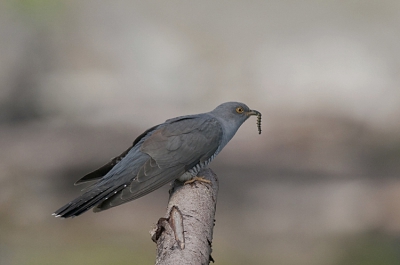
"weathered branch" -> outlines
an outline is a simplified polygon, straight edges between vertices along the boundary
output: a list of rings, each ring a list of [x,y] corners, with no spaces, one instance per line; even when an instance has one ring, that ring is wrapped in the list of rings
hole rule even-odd
[[[183,185],[183,182],[175,181],[170,191],[170,196],[166,216],[158,220],[157,228],[152,231],[152,239],[157,245],[157,252],[156,265],[170,265],[191,264],[198,265],[208,264],[213,260],[211,256],[211,247],[218,189],[218,182],[217,177],[211,169],[204,169],[198,175],[211,182],[196,181],[190,184]]]

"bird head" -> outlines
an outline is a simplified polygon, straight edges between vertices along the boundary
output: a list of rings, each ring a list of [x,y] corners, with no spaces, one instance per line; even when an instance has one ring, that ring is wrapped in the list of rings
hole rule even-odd
[[[211,113],[212,114],[223,122],[225,126],[230,127],[236,131],[250,116],[257,116],[257,124],[259,133],[261,133],[261,114],[259,111],[250,109],[246,104],[239,102],[227,102],[220,105],[214,109]]]

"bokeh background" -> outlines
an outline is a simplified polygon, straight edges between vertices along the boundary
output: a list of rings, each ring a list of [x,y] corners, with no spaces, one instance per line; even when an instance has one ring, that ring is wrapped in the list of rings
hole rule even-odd
[[[98,214],[89,212],[75,219],[61,220],[51,216],[52,212],[80,194],[81,187],[72,186],[75,180],[124,151],[142,131],[171,117],[209,111],[222,102],[234,100],[243,102],[263,113],[263,133],[258,136],[255,117],[245,123],[231,142],[210,166],[219,176],[220,186],[213,245],[214,264],[379,265],[400,264],[400,0],[337,1],[332,0],[210,1],[119,1],[3,0],[0,4],[0,265],[65,264],[154,264],[155,248],[148,232],[165,212],[168,195],[168,186],[136,201]]]

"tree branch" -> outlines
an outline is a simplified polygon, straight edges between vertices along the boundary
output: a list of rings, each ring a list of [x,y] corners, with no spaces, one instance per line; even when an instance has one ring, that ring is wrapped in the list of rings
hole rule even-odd
[[[216,174],[210,169],[203,169],[198,175],[211,182],[209,183],[198,181],[185,185],[181,182],[176,180],[172,186],[166,215],[164,218],[160,218],[155,229],[151,232],[153,241],[157,243],[157,252],[156,265],[204,264],[208,264],[213,260],[211,256],[211,247],[218,189],[218,182]]]

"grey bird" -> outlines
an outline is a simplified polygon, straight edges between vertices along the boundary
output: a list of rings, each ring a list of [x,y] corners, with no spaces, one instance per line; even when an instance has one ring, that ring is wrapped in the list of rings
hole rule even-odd
[[[232,138],[243,123],[252,115],[256,115],[259,133],[261,133],[261,113],[239,102],[228,102],[220,105],[210,112],[200,114],[177,117],[166,121],[147,130],[135,139],[132,146],[119,156],[114,158],[108,163],[78,180],[75,185],[94,181],[98,181],[84,189],[84,194],[57,210],[53,215],[65,218],[77,216],[94,207],[94,212],[102,211],[136,199],[145,195],[176,179],[183,182],[193,180],[201,169],[205,168],[227,144]]]

